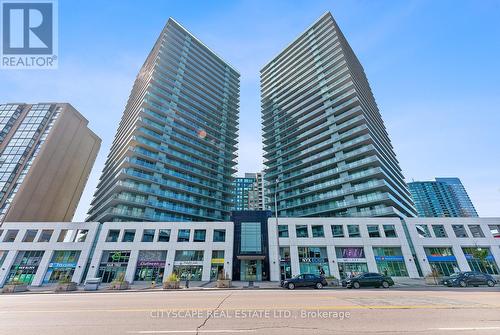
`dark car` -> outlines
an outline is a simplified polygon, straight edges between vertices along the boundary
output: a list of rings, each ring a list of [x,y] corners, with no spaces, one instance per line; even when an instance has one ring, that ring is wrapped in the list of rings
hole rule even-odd
[[[378,288],[379,287],[388,288],[394,285],[394,282],[392,278],[378,273],[363,273],[351,278],[346,279],[342,282],[342,286],[349,288],[353,288],[357,289],[361,287],[374,287]]]
[[[287,279],[282,282],[282,287],[290,289],[294,289],[300,287],[313,287],[317,289],[320,289],[327,285],[327,282],[325,278],[314,274],[302,274],[294,277],[290,279]]]
[[[498,282],[489,274],[473,271],[469,271],[467,272],[459,272],[455,273],[448,277],[443,279],[442,284],[449,287],[458,286],[462,287],[473,286],[486,285],[490,287],[494,287]]]

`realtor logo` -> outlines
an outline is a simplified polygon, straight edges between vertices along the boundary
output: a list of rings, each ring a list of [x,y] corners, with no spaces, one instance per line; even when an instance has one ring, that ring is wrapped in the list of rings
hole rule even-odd
[[[21,1],[5,0],[1,2],[1,68],[6,69],[44,69],[57,67],[57,4],[53,1],[48,0],[42,1]]]

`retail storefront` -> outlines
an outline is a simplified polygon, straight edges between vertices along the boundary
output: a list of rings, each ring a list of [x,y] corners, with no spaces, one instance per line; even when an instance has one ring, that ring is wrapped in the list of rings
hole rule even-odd
[[[336,247],[336,253],[339,271],[340,277],[342,279],[352,277],[364,272],[368,272],[368,267],[363,247]]]
[[[177,250],[175,256],[173,271],[181,280],[185,280],[202,281],[204,250]]]
[[[290,255],[290,247],[280,247],[280,279],[283,280],[290,278],[292,278],[291,258]]]
[[[32,282],[45,251],[19,251],[7,277],[6,283],[13,282],[22,282],[29,285]]]
[[[71,280],[73,275],[80,255],[80,251],[72,250],[68,250],[64,251],[55,251],[50,262],[46,273],[44,278],[43,283],[56,283],[61,280],[66,278]]]
[[[376,262],[379,273],[391,276],[400,277],[408,277],[408,272],[405,263],[403,254],[400,247],[373,247]]]
[[[210,280],[216,280],[224,275],[225,275],[224,270],[224,265],[225,261],[224,256],[224,250],[213,250],[212,253],[211,263]]]
[[[130,256],[130,250],[113,250],[111,251],[103,251],[100,264],[99,266],[98,277],[102,278],[102,283],[109,283],[120,276],[125,274],[128,264]]]
[[[499,273],[498,267],[492,254],[490,248],[474,247],[464,247],[462,249],[469,265],[472,271],[477,271],[494,275],[498,275]]]
[[[139,252],[137,264],[134,279],[136,281],[149,281],[162,282],[164,274],[165,266],[165,262],[167,255],[167,251],[157,250],[141,250]]]
[[[460,271],[455,255],[454,255],[451,247],[426,247],[425,250],[426,256],[432,271],[441,276],[449,276],[454,273]]]
[[[330,276],[330,271],[326,247],[298,247],[299,265],[300,273],[303,274],[309,273],[312,274]]]

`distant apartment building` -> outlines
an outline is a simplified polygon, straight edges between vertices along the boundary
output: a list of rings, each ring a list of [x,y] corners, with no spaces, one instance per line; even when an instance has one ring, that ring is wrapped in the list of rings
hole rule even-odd
[[[67,103],[43,103],[35,104],[12,103],[0,105],[0,221],[53,221],[60,222],[71,221],[73,217],[101,144],[101,140],[87,127],[88,122],[74,107]]]
[[[236,177],[234,181],[234,210],[238,211],[241,210],[265,210],[266,202],[264,190],[264,182],[263,173],[245,173],[245,177]]]
[[[137,76],[95,193],[87,220],[100,222],[117,221],[228,221],[233,205],[233,177],[235,173],[239,115],[239,73],[177,22],[170,17]]]
[[[261,94],[265,174],[268,196],[273,197],[277,191],[278,215],[284,217],[385,216],[415,216],[416,212],[391,142],[362,66],[330,13],[326,13],[261,69]],[[269,203],[274,211],[274,201]]]
[[[436,178],[435,181],[420,181],[407,183],[413,198],[419,217],[479,217],[465,189],[459,178]]]

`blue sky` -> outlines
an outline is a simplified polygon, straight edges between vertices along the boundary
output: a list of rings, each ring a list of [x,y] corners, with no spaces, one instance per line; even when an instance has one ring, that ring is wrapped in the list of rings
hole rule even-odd
[[[240,173],[262,169],[260,120],[259,69],[326,11],[331,11],[364,67],[407,181],[432,179],[437,176],[457,176],[461,178],[481,216],[500,216],[500,24],[500,0],[381,1],[365,0],[334,1],[308,0],[299,1],[221,0],[133,1],[129,0],[85,1],[59,0],[59,66],[58,70],[32,71],[0,71],[0,102],[35,102],[52,101],[71,102],[90,122],[90,126],[104,141],[74,220],[84,219],[134,80],[137,73],[170,15],[241,72],[241,97],[239,163]]]

